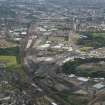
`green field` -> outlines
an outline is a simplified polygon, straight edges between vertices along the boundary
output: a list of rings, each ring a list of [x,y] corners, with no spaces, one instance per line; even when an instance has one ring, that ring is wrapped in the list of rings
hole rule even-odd
[[[0,55],[0,62],[2,62],[6,64],[6,68],[7,67],[14,65],[18,65],[17,64],[16,56],[6,56]]]
[[[20,74],[22,80],[25,80],[27,77],[25,72],[21,64],[18,63],[17,60],[16,56],[6,56],[0,55],[0,61],[1,63],[5,63],[6,65],[6,70],[9,72],[13,72],[13,71],[18,73],[19,74]]]
[[[23,80],[25,80],[27,77],[25,71],[24,73],[24,68],[22,67],[20,59],[21,59],[19,51],[19,48],[18,47],[15,47],[11,48],[0,48],[0,61],[1,63],[5,63],[6,65],[6,70],[9,72],[16,72],[20,75]]]
[[[18,63],[17,58],[16,56],[8,56],[0,55],[0,61],[1,63],[5,63],[6,64],[6,68],[7,70],[11,70],[16,69],[14,70],[18,69],[21,69],[21,64]]]

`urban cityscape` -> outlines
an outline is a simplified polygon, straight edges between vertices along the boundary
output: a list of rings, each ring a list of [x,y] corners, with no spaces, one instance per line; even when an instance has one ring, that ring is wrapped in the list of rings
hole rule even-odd
[[[0,105],[105,105],[105,0],[0,0]]]

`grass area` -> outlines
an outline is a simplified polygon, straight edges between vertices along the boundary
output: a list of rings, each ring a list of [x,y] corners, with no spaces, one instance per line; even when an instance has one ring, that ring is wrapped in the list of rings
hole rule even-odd
[[[6,56],[0,55],[0,62],[1,62],[5,63],[7,67],[14,65],[17,65],[16,56]]]
[[[63,72],[66,74],[71,74],[71,73],[75,74],[79,76],[90,77],[105,77],[105,63],[100,62],[103,61],[105,61],[104,57],[103,59],[93,58],[89,58],[91,59],[83,59],[85,60],[81,59],[75,59],[75,61],[71,61],[67,62],[63,65]]]
[[[21,64],[21,59],[19,49],[19,47],[11,47],[9,48],[0,48],[0,62],[2,62],[6,64],[6,70],[9,72],[15,72],[19,74],[22,80],[26,80],[27,78],[27,76],[24,70],[24,69]]]
[[[16,55],[14,56],[19,55],[19,47],[10,47],[8,48],[0,48],[0,55],[4,55],[8,56],[6,55],[11,56],[12,56]]]
[[[11,47],[9,48],[0,48],[0,55],[7,56],[15,56],[16,58],[17,63],[19,64],[20,62],[20,56],[19,47]]]
[[[85,38],[79,38],[77,41],[77,45],[80,45],[86,47],[91,47],[96,48],[105,47],[105,33],[80,33],[80,34],[88,37],[84,39]]]
[[[82,47],[81,46],[80,51],[85,52],[87,52],[93,49],[92,47]]]
[[[22,68],[21,64],[18,63],[17,60],[16,56],[8,56],[0,55],[0,61],[1,63],[5,63],[6,65],[6,69],[12,71],[10,70],[14,70],[21,69]]]
[[[6,65],[6,70],[9,71],[15,71],[19,73],[22,77],[26,77],[24,76],[26,75],[22,67],[22,65],[17,62],[16,56],[8,56],[0,55],[0,62],[7,64]]]
[[[92,36],[95,37],[101,37],[105,38],[105,33],[92,33]]]
[[[84,95],[79,95],[67,92],[64,94],[64,100],[69,103],[71,104],[69,105],[87,105],[89,100],[88,101],[88,97]]]
[[[3,87],[5,86],[0,86],[0,91],[11,90],[16,89],[17,87],[21,88],[21,85],[19,84],[23,84],[26,80],[27,82],[28,77],[21,63],[21,59],[20,61],[21,57],[20,54],[19,47],[11,47],[7,48],[0,48],[0,63],[4,63],[6,66],[5,71],[6,71],[4,75],[6,75],[2,77],[3,79],[10,82],[11,83],[7,84],[7,86]],[[18,82],[14,79],[16,74],[17,78],[19,78],[18,81]]]
[[[17,60],[17,56],[12,56],[0,55],[0,61],[1,63],[5,63],[6,65],[6,70],[9,72],[17,72],[20,76],[22,80],[26,80],[27,78],[26,74],[21,64],[19,64]]]

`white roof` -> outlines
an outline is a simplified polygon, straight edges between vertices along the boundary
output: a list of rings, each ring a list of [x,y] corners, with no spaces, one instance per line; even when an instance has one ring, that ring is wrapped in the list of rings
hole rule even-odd
[[[59,29],[56,28],[52,28],[51,31],[55,31]]]
[[[103,83],[99,83],[93,86],[93,87],[97,89],[101,89],[101,88],[105,87],[105,85],[101,84]]]
[[[52,58],[48,57],[50,58],[46,58],[45,61],[52,61],[54,59]]]
[[[11,33],[14,31],[10,30],[8,31]]]
[[[38,47],[45,48],[47,48],[51,45],[49,44],[44,44]]]
[[[58,105],[54,102],[50,103],[53,105]]]
[[[46,41],[47,44],[52,42],[50,41]]]
[[[73,57],[69,57],[67,58],[62,62],[65,63],[69,61],[75,59]]]
[[[81,81],[86,82],[90,79],[82,77],[81,77],[76,78]]]
[[[72,74],[67,77],[71,77],[71,78],[76,76],[73,74]]]
[[[49,62],[55,60],[51,57],[39,57],[38,56],[37,61],[44,61]]]
[[[37,27],[37,29],[43,32],[47,31],[46,30],[46,29],[41,27]]]
[[[57,46],[53,46],[53,48],[61,48],[61,46],[59,45],[55,45]]]
[[[26,35],[28,33],[26,32],[21,32],[22,35]]]
[[[14,40],[19,41],[23,38],[14,38]]]

